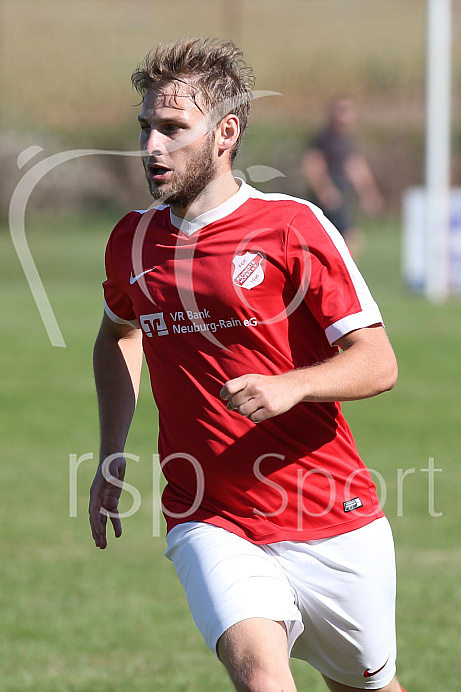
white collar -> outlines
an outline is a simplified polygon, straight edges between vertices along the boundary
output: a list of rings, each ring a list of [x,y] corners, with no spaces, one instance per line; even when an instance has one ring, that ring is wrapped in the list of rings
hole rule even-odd
[[[249,199],[251,195],[252,188],[240,178],[236,178],[240,185],[238,191],[223,203],[212,209],[199,215],[191,220],[184,219],[174,214],[170,208],[170,219],[172,224],[186,235],[190,236],[197,231],[214,222],[224,218],[233,212]]]

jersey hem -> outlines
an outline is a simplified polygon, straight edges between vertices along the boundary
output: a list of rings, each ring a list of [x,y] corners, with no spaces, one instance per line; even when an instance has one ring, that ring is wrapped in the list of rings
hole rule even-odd
[[[331,538],[350,532],[363,527],[371,523],[376,520],[385,516],[384,512],[380,508],[371,512],[365,516],[359,517],[349,522],[311,530],[286,530],[282,529],[276,532],[270,533],[264,536],[257,537],[248,533],[241,527],[232,522],[221,517],[213,516],[205,517],[189,517],[182,522],[168,522],[167,533],[180,524],[190,521],[196,521],[210,524],[224,529],[256,545],[264,545],[286,541],[310,541]]]

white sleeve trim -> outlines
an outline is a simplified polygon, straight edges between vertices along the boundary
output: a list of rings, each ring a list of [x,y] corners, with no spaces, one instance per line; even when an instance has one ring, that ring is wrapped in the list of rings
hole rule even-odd
[[[354,330],[368,327],[374,324],[384,324],[379,308],[373,298],[365,281],[357,267],[343,238],[333,224],[329,221],[320,208],[304,199],[294,198],[287,195],[269,193],[263,193],[251,188],[251,198],[268,199],[275,202],[286,200],[292,200],[308,207],[316,217],[334,244],[349,274],[360,305],[360,311],[342,318],[331,325],[324,331],[331,346],[338,339]]]
[[[374,300],[364,279],[354,262],[343,238],[333,224],[328,220],[320,209],[312,205],[311,209],[330,237],[341,256],[351,279],[358,299],[361,307],[361,311],[345,317],[337,321],[328,327],[325,332],[330,344],[334,343],[337,339],[347,334],[356,329],[365,328],[375,324],[383,323],[382,317],[378,305]]]
[[[377,306],[376,307],[354,314],[344,317],[331,325],[324,331],[331,346],[337,339],[338,339],[354,330],[368,327],[374,324],[383,324],[382,316]]]
[[[132,321],[126,320],[117,316],[108,306],[106,301],[104,299],[104,310],[108,317],[114,322],[118,324],[126,324],[138,329],[141,328],[137,320]]]

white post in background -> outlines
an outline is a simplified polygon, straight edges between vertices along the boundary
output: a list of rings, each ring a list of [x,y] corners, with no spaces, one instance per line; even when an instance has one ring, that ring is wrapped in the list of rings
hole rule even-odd
[[[426,296],[434,302],[441,302],[447,297],[449,290],[449,230],[450,169],[451,53],[452,42],[451,37],[451,0],[428,0],[427,27],[427,97],[426,165],[427,265]]]

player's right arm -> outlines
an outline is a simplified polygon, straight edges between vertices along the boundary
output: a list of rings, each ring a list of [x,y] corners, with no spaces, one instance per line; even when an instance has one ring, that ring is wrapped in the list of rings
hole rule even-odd
[[[122,482],[125,474],[125,460],[123,456],[124,447],[135,409],[138,395],[142,360],[141,330],[126,324],[119,324],[113,321],[105,314],[95,343],[93,363],[99,410],[100,434],[100,460],[90,492],[89,516],[93,539],[97,547],[104,549],[107,545],[106,528],[108,512],[113,526],[115,536],[119,537],[122,531],[120,519],[118,515],[118,504],[121,492],[121,483],[115,485],[110,482],[109,475]],[[111,458],[110,464],[103,463]]]

